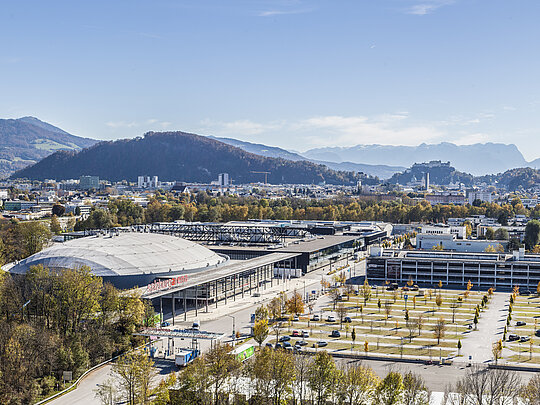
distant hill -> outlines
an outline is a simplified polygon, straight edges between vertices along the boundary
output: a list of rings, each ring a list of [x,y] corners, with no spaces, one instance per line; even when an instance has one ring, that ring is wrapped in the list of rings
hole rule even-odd
[[[476,182],[484,182],[490,184],[497,182],[498,186],[506,189],[509,191],[516,191],[521,189],[526,190],[535,187],[540,187],[540,170],[535,169],[528,167],[523,168],[517,168],[506,171],[506,172],[495,175],[489,175],[480,177],[476,179]]]
[[[366,164],[388,164],[409,167],[415,163],[435,160],[450,161],[457,170],[478,175],[500,173],[512,168],[529,166],[527,162],[516,146],[512,144],[505,144],[491,143],[468,145],[457,145],[446,142],[438,144],[423,144],[416,146],[360,145],[349,147],[333,147],[308,150],[303,155],[311,159],[339,162],[347,161]]]
[[[52,153],[59,150],[78,150],[96,144],[96,140],[74,136],[52,125],[33,117],[25,117],[17,119],[0,119],[0,176],[7,176],[15,171],[37,162]]]
[[[362,177],[356,173],[334,171],[324,166],[305,161],[293,161],[280,158],[267,158],[250,153],[241,149],[207,137],[181,132],[149,132],[142,138],[106,142],[102,142],[79,152],[69,151],[60,151],[55,153],[36,164],[16,172],[12,177],[42,180],[48,178],[60,180],[74,178],[84,175],[96,175],[113,181],[126,180],[135,181],[138,175],[157,175],[164,181],[210,182],[217,179],[219,173],[227,172],[236,183],[261,182],[265,176],[252,171],[269,171],[268,183],[310,184],[324,182],[331,184],[356,184]]]
[[[474,178],[471,174],[463,173],[458,171],[447,162],[433,161],[428,163],[416,163],[410,168],[401,173],[394,174],[388,181],[393,184],[399,184],[404,185],[411,182],[423,180],[425,173],[429,173],[430,184],[444,185],[448,185],[451,183],[463,183],[468,186],[473,185]]]
[[[240,148],[244,150],[261,156],[281,158],[296,161],[307,160],[319,164],[323,164],[334,170],[360,172],[370,176],[374,176],[385,179],[390,178],[393,174],[405,170],[405,167],[384,165],[376,165],[347,162],[337,162],[313,159],[309,159],[297,153],[291,152],[281,148],[275,147],[243,141],[231,138],[209,137]]]

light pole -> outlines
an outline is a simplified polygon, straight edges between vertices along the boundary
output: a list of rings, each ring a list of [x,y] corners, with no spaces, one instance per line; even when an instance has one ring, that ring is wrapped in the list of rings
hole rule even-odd
[[[229,315],[227,314],[228,317],[232,318],[233,322],[233,327],[232,336],[234,344],[236,343],[236,335],[235,320],[235,316]]]

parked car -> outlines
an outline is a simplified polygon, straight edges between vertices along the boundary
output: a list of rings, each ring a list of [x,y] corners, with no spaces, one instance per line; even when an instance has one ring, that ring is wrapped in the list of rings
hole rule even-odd
[[[170,323],[167,321],[165,321],[161,323],[161,327],[166,327],[170,326]]]
[[[327,322],[335,322],[335,320],[336,320],[334,316],[330,315],[327,317]]]
[[[309,333],[306,331],[302,331],[302,338],[307,338],[309,337]]]
[[[518,335],[514,334],[510,334],[508,337],[508,341],[516,341],[520,339],[520,337]]]
[[[265,346],[269,348],[273,348],[273,347],[272,343],[267,342]]]
[[[418,291],[419,289],[418,285],[413,285],[413,287],[411,287],[411,291]]]
[[[341,335],[339,331],[337,330],[333,330],[331,333],[331,337],[335,337],[339,338]]]
[[[530,339],[530,337],[528,336],[521,336],[520,341],[521,342],[528,342]]]
[[[313,321],[320,321],[320,316],[318,315],[313,315],[312,320]]]
[[[540,329],[538,329],[537,331],[536,329],[535,335],[538,337],[540,337]]]
[[[352,321],[351,317],[347,316],[344,318],[344,322],[347,323],[351,323]]]
[[[299,321],[299,316],[298,315],[294,315],[293,320],[294,321]]]
[[[318,346],[316,347],[323,347],[327,346],[328,343],[325,341],[318,341],[316,345]]]
[[[292,344],[291,343],[287,341],[288,342],[283,342],[283,348],[287,349],[288,348],[292,348]]]
[[[522,321],[517,321],[516,324],[516,326],[525,326],[526,324],[526,322]]]
[[[299,340],[301,341],[298,341],[294,344],[297,345],[302,346],[306,346],[308,344],[307,341],[303,340]]]
[[[279,342],[285,342],[290,341],[291,337],[285,335],[283,337],[282,335],[279,339]]]
[[[294,329],[291,335],[293,337],[299,337],[300,335],[299,331],[295,330]]]
[[[282,349],[283,347],[280,343],[276,343],[275,345],[275,349]]]

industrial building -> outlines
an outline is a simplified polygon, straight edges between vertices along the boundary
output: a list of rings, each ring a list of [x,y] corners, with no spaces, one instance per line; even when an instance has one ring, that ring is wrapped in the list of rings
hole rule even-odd
[[[453,252],[389,250],[378,248],[372,248],[367,263],[367,277],[369,281],[377,284],[396,283],[403,285],[410,280],[419,286],[434,287],[441,281],[445,287],[464,288],[470,279],[475,288],[482,289],[494,288],[498,290],[509,291],[515,286],[519,286],[521,291],[535,291],[540,279],[540,255],[525,255],[523,249],[513,254],[485,253],[457,253]]]

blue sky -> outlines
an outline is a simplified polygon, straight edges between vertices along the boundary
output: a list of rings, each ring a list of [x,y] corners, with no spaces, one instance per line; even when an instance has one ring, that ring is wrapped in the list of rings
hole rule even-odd
[[[207,135],[226,136],[303,151],[314,147],[380,143],[409,145],[446,141],[464,144],[480,142],[515,143],[529,161],[540,156],[540,0],[303,0],[86,1],[3,1],[0,17],[0,116],[7,119],[31,114],[77,135],[102,139],[132,138],[150,130],[182,130]]]

